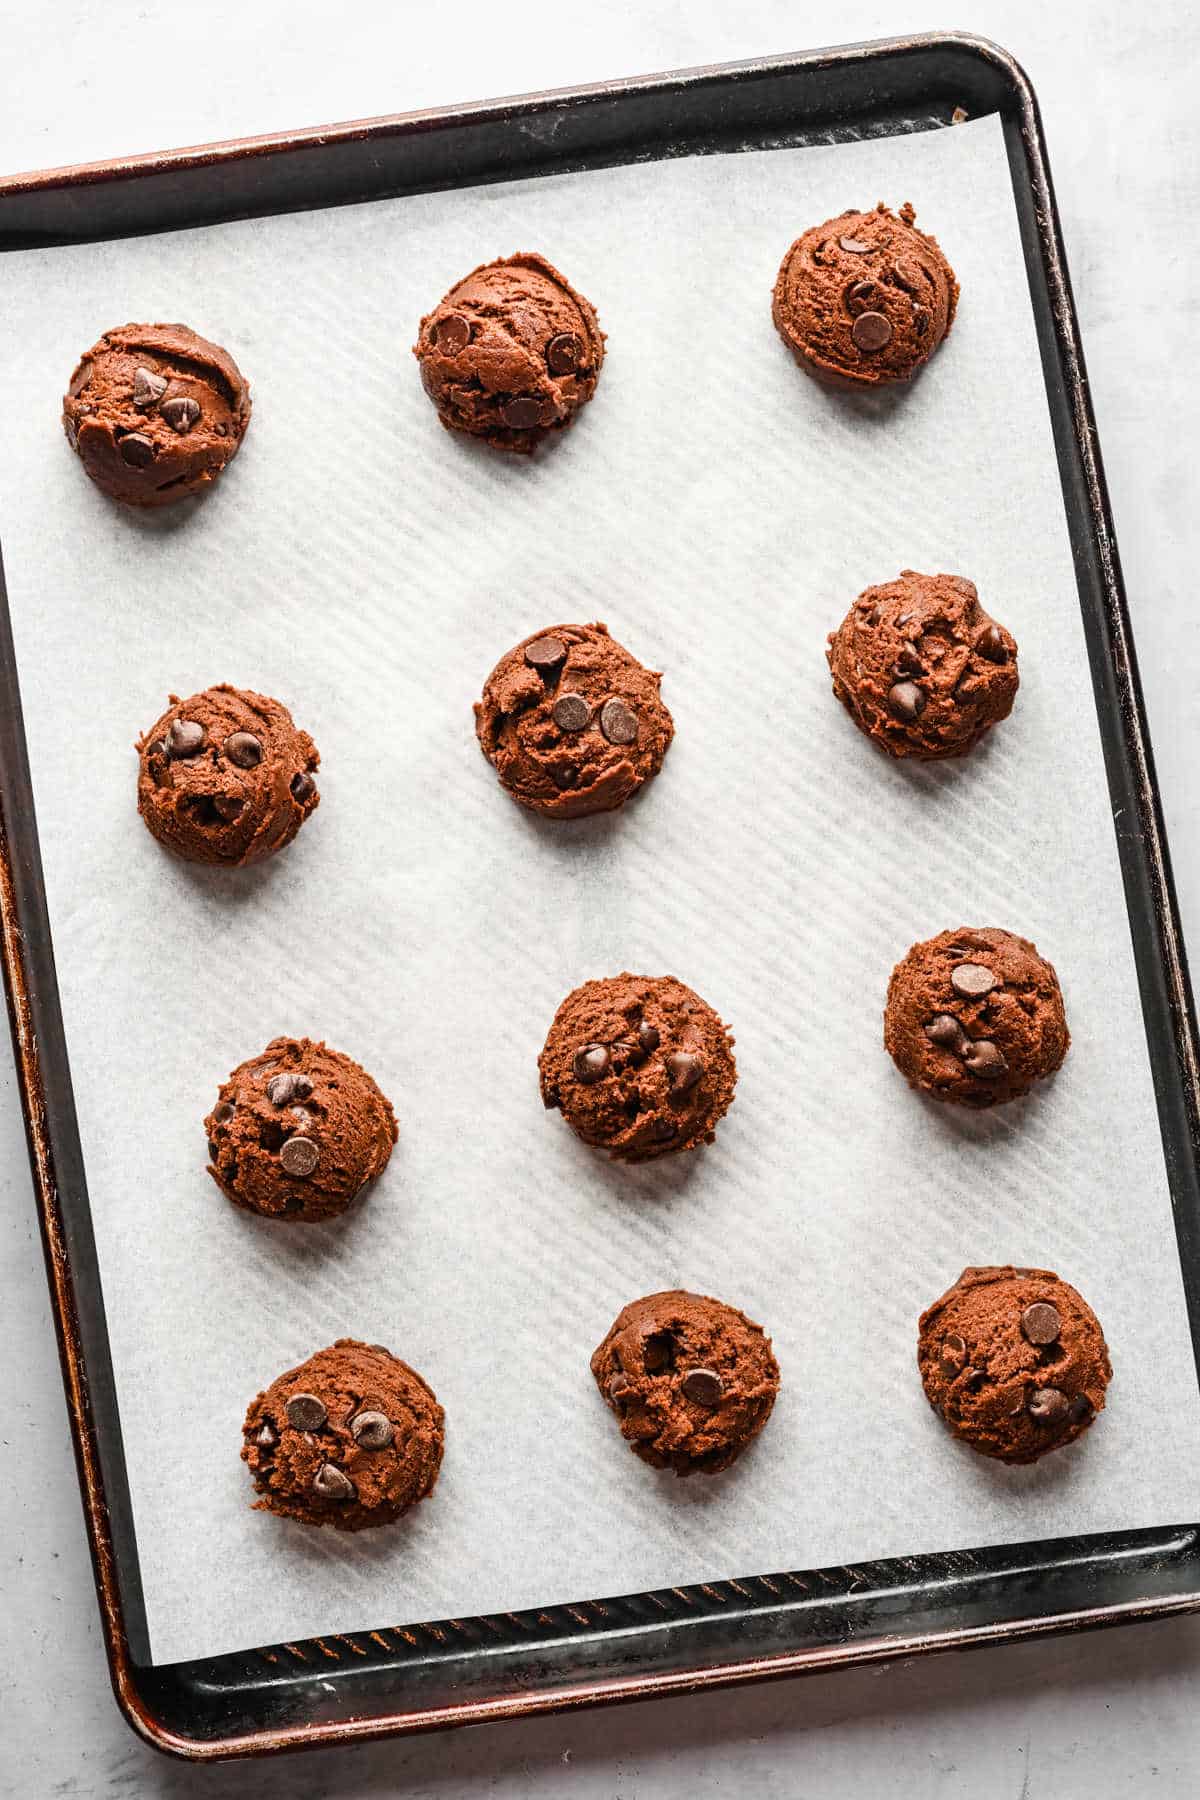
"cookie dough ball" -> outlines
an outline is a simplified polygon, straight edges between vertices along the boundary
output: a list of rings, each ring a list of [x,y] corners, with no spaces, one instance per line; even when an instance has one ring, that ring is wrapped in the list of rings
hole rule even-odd
[[[249,1466],[259,1496],[255,1508],[311,1524],[353,1531],[394,1521],[433,1492],[444,1450],[444,1412],[424,1378],[385,1348],[343,1337],[276,1379],[247,1409],[241,1455]]]
[[[262,1054],[240,1064],[220,1088],[217,1102],[205,1121],[211,1163],[208,1172],[231,1202],[269,1218],[312,1223],[342,1214],[363,1188],[383,1172],[398,1135],[393,1108],[369,1074],[357,1062],[320,1042],[282,1037],[273,1040]]]
[[[678,1290],[643,1297],[625,1306],[591,1359],[591,1369],[602,1396],[617,1417],[622,1434],[636,1455],[655,1468],[670,1468],[680,1477],[696,1472],[714,1474],[730,1466],[768,1421],[779,1387],[779,1370],[768,1336],[740,1311],[713,1298]]]
[[[953,1433],[983,1454],[1013,1464],[1029,1463],[1081,1436],[1103,1405],[1112,1372],[1104,1337],[1096,1315],[1073,1287],[1048,1270],[1003,1267],[966,1268],[955,1284],[920,1317],[917,1361],[928,1400]]]
[[[261,859],[288,844],[320,802],[313,775],[320,756],[309,735],[296,727],[286,706],[271,698],[221,683],[183,701],[172,694],[168,709],[139,740],[138,810],[152,835],[168,849],[189,861],[242,865]]]
[[[445,427],[479,437],[499,449],[528,454],[546,437],[566,427],[594,394],[604,357],[604,339],[594,309],[543,256],[523,253],[479,266],[450,290],[433,312],[423,317],[414,354],[419,361],[422,382]]]
[[[827,653],[835,693],[861,731],[892,756],[938,759],[963,755],[1011,711],[1018,685],[1017,642],[981,608],[974,584],[961,577],[904,570],[896,581],[867,589],[853,605],[838,630],[829,637]]]
[[[206,490],[237,452],[249,422],[251,407],[248,385],[229,353],[180,324],[129,324],[107,332],[78,362],[63,403],[63,427],[88,476],[111,498],[133,506],[164,506]]]
[[[950,331],[960,291],[954,273],[934,238],[916,229],[914,208],[906,202],[897,216],[881,203],[872,212],[849,211],[802,234],[785,254],[773,291],[772,315],[778,332],[803,366],[834,383],[871,387],[911,379]]]
[[[509,793],[521,804],[550,818],[569,819],[615,810],[659,772],[674,733],[672,717],[660,697],[661,674],[647,669],[609,635],[605,624],[555,626],[529,636],[503,657],[486,681],[481,701],[475,705],[476,732],[482,749]]]
[[[911,1085],[933,1098],[979,1108],[1009,1101],[1028,1092],[1036,1082],[1057,1072],[1071,1043],[1057,973],[1028,940],[1000,929],[960,927],[914,945],[892,972],[884,1017],[884,1044]]]
[[[557,1109],[584,1143],[607,1149],[615,1160],[633,1163],[713,1142],[717,1125],[732,1101],[737,1074],[731,1033],[713,1009],[685,985],[669,976],[650,978],[624,973],[613,978],[587,981],[567,996],[557,1011],[538,1063],[543,1106]]]

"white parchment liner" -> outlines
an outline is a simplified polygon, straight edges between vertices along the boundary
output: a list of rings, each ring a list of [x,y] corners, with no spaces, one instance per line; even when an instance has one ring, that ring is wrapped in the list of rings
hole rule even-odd
[[[790,1568],[1192,1518],[1199,1498],[1200,1411],[1082,630],[1005,154],[996,121],[899,139],[648,165],[5,258],[0,296],[0,510],[55,940],[155,1655],[160,1661],[315,1634]],[[388,1343],[429,1377],[447,1411],[447,1454],[437,1495],[399,1527],[350,1539],[255,1514],[238,1450],[245,1402],[279,1371],[344,1333]],[[997,1467],[954,1444],[929,1413],[914,1367],[916,1314],[969,1262],[1056,1266],[1098,1309],[1116,1366],[1109,1409],[1078,1447],[1028,1470]],[[714,1149],[635,1171],[607,1166],[540,1107],[534,1061],[557,1002],[579,980],[624,969],[678,974],[734,1025],[742,1083]],[[535,627],[595,617],[656,668],[679,733],[659,781],[623,815],[565,828],[528,818],[506,799],[473,743],[471,703],[499,653]],[[546,252],[597,305],[611,350],[597,398],[577,428],[529,465],[453,439],[437,426],[408,351],[421,313],[480,259],[526,247]],[[1016,714],[962,766],[893,767],[859,736],[830,695],[823,641],[857,592],[906,566],[967,573],[1022,647]],[[244,451],[208,502],[149,518],[120,511],[91,488],[60,436],[59,398],[78,352],[125,319],[181,319],[229,346],[251,381],[256,409]],[[202,1118],[227,1070],[278,1032],[320,1034],[365,1062],[398,1106],[401,1142],[377,1191],[340,1224],[284,1228],[235,1213],[206,1178]],[[986,1118],[937,1109],[910,1094],[880,1046],[887,973],[912,940],[966,921],[1030,934],[1060,969],[1075,1043],[1063,1073],[1039,1096]],[[878,198],[913,201],[957,268],[964,296],[952,338],[911,391],[859,400],[830,396],[798,373],[771,328],[768,291],[786,245],[807,224]],[[162,854],[135,816],[133,740],[166,700],[224,679],[279,695],[320,745],[322,806],[293,848],[257,871],[197,871]],[[718,1294],[766,1324],[784,1372],[780,1401],[759,1444],[724,1478],[678,1482],[635,1461],[592,1387],[587,1357],[624,1300],[674,1284]]]

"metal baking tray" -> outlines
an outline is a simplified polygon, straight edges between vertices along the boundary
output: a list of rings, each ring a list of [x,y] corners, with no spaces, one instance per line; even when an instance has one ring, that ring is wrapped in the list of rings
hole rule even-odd
[[[57,990],[9,616],[0,570],[0,928],[10,1016],[51,1294],[107,1651],[117,1699],[131,1725],[156,1747],[197,1760],[277,1751],[731,1684],[1200,1609],[1200,1525],[1190,1524],[822,1569],[771,1573],[530,1611],[363,1631],[168,1665],[152,1665],[105,1318]],[[1093,676],[1193,1339],[1200,1347],[1200,1201],[1196,1027],[1118,559],[1037,104],[1026,75],[1006,52],[974,37],[920,36],[229,142],[0,180],[0,251],[109,238],[520,177],[679,156],[949,128],[956,112],[999,115],[1005,134]]]

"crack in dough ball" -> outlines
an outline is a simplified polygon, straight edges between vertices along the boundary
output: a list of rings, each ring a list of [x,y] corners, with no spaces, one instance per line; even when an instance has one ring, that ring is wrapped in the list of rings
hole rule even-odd
[[[171,504],[207,490],[240,448],[252,411],[248,385],[229,352],[180,324],[128,324],[105,333],[77,364],[63,402],[63,429],[89,477],[108,496],[129,506],[154,507]]]
[[[189,861],[243,865],[267,856],[289,844],[320,801],[313,775],[321,758],[310,736],[296,727],[288,709],[275,699],[221,683],[183,701],[172,694],[168,709],[139,740],[138,810],[151,834],[169,850]]]
[[[919,1322],[918,1365],[928,1401],[952,1432],[981,1454],[1009,1463],[1026,1464],[1079,1438],[1103,1407],[1112,1371],[1104,1336],[1095,1314],[1074,1288],[1050,1271],[1002,1266],[965,1269],[955,1284],[923,1313]]]
[[[950,332],[960,291],[955,275],[934,238],[916,229],[914,209],[907,202],[895,215],[881,201],[873,211],[849,211],[801,234],[785,254],[773,291],[772,314],[778,332],[804,368],[835,384],[870,388],[911,379]]]
[[[546,438],[568,426],[594,394],[604,358],[604,339],[593,307],[545,257],[522,253],[481,265],[452,287],[436,308],[422,319],[415,351],[424,387],[445,428],[480,437],[495,448],[528,455]]]
[[[384,1347],[343,1338],[277,1378],[248,1408],[243,1428],[242,1459],[248,1464],[258,1496],[255,1509],[313,1524],[354,1531],[395,1521],[434,1490],[444,1451],[444,1413],[427,1381]]]
[[[981,608],[975,586],[963,577],[906,570],[894,581],[864,590],[828,641],[827,654],[834,692],[861,731],[891,756],[932,760],[964,755],[1011,711],[1018,687],[1017,646],[1013,637]]]
[[[713,1009],[688,987],[671,977],[648,978],[627,974],[586,982],[567,996],[558,1009],[538,1062],[543,1106],[557,1109],[582,1141],[607,1150],[614,1159],[634,1163],[714,1142],[716,1126],[732,1102],[737,1077],[732,1035]]]
[[[481,701],[475,705],[476,732],[481,747],[509,794],[522,805],[553,819],[572,819],[617,809],[659,772],[675,731],[671,716],[660,696],[661,675],[644,667],[599,624],[552,626],[525,639],[501,659],[486,681]]]

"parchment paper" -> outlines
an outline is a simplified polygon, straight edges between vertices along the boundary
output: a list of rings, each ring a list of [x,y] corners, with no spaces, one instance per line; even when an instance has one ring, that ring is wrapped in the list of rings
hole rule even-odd
[[[0,302],[0,507],[61,988],[102,1270],[154,1654],[163,1661],[289,1638],[761,1572],[1191,1518],[1200,1499],[1200,1409],[1073,572],[1001,133],[992,120],[903,139],[662,163],[4,259]],[[343,1333],[386,1342],[429,1377],[447,1411],[447,1454],[437,1494],[400,1526],[350,1539],[255,1514],[238,1450],[245,1403],[278,1372]],[[1030,1469],[1002,1469],[955,1445],[927,1409],[914,1364],[916,1315],[966,1264],[1010,1260],[1058,1268],[1099,1311],[1116,1366],[1109,1408],[1079,1446]],[[526,631],[598,616],[664,679],[678,734],[661,778],[621,816],[569,827],[542,825],[509,803],[474,745],[471,706],[493,661]],[[534,1062],[557,1002],[579,980],[628,968],[686,979],[735,1026],[742,1082],[715,1148],[638,1171],[610,1167],[540,1107]],[[409,353],[419,315],[475,262],[520,248],[543,249],[595,301],[611,345],[598,396],[579,426],[529,466],[452,439],[435,423]],[[1016,714],[963,766],[893,767],[859,736],[830,695],[823,641],[858,591],[907,567],[968,573],[1022,646]],[[245,450],[207,502],[141,520],[94,492],[60,438],[58,404],[75,357],[109,324],[179,317],[233,349],[257,403]],[[402,1139],[382,1184],[340,1224],[290,1229],[237,1214],[206,1178],[202,1120],[222,1076],[278,1032],[319,1034],[362,1060],[398,1105]],[[910,392],[862,400],[830,397],[798,372],[772,331],[768,294],[783,249],[809,223],[877,198],[912,199],[953,260],[965,294],[953,337]],[[978,1119],[920,1101],[881,1049],[880,1016],[889,970],[912,940],[966,921],[1030,934],[1059,967],[1075,1042],[1063,1073],[1030,1101]],[[279,695],[320,744],[322,807],[292,848],[258,871],[196,871],[163,855],[136,818],[133,740],[166,699],[226,679]],[[637,1462],[592,1387],[587,1357],[624,1301],[675,1284],[720,1295],[767,1325],[784,1374],[775,1415],[753,1451],[724,1478],[678,1482]]]

